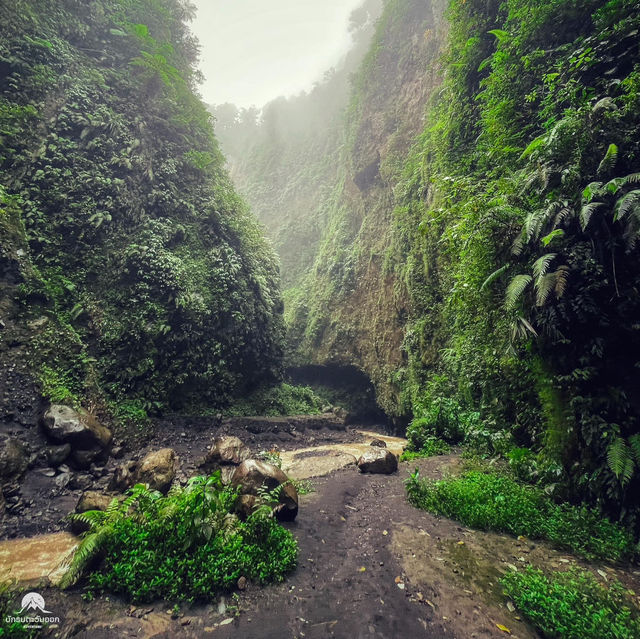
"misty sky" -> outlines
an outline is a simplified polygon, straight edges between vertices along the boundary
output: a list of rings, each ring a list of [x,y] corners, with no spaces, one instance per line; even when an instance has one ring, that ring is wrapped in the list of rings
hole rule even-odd
[[[201,44],[201,68],[206,78],[200,90],[206,103],[215,104],[231,102],[244,107],[254,104],[259,107],[279,95],[290,95],[309,88],[332,66],[336,64],[348,49],[351,41],[347,28],[350,12],[360,5],[363,0],[192,0],[198,9],[198,14],[191,26]]]

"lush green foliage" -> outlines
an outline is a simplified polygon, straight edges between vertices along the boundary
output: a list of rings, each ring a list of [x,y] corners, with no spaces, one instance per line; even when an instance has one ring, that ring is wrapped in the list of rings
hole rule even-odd
[[[440,455],[445,455],[449,453],[451,449],[448,443],[436,437],[431,436],[424,439],[424,440],[420,448],[415,450],[411,449],[404,450],[398,461],[411,461],[418,458],[422,458]]]
[[[424,448],[427,441],[434,437],[442,439],[452,444],[457,444],[463,441],[468,434],[470,434],[479,421],[479,414],[462,410],[455,399],[436,397],[428,406],[420,417],[415,417],[407,429],[407,435],[410,450],[419,450]]]
[[[235,491],[222,485],[218,473],[210,478],[197,477],[190,480],[185,488],[173,490],[166,498],[137,485],[125,501],[114,500],[106,512],[91,511],[72,517],[90,524],[91,528],[78,551],[62,585],[67,586],[75,582],[96,555],[101,555],[102,559],[97,571],[90,573],[89,583],[92,588],[123,594],[134,601],[150,601],[157,598],[190,600],[209,599],[219,592],[232,590],[241,575],[258,583],[280,581],[295,567],[297,559],[297,544],[291,533],[278,524],[272,516],[270,505],[266,503],[241,523],[232,512],[237,495]]]
[[[320,414],[325,403],[321,398],[317,396],[311,388],[303,386],[297,386],[284,383],[273,386],[262,386],[236,402],[225,412],[229,415],[240,416],[262,415],[268,416],[313,414]]]
[[[197,46],[187,27],[193,6],[176,0],[101,0],[95,2],[20,0],[0,6],[0,200],[2,244],[8,249],[4,258],[18,265],[23,322],[47,318],[33,336],[32,367],[39,374],[45,394],[53,400],[75,403],[106,396],[113,402],[139,400],[143,410],[203,403],[222,406],[241,391],[279,376],[283,334],[278,265],[257,224],[232,188],[215,138],[210,115],[195,94]]]
[[[501,581],[507,595],[511,597],[522,614],[546,637],[556,637],[560,639],[634,639],[640,635],[640,611],[630,595],[618,581],[604,585],[588,572],[574,570],[566,572],[556,572],[549,576],[538,570],[529,568],[523,572],[510,572]]]
[[[493,530],[534,538],[545,539],[562,548],[566,548],[583,557],[616,560],[633,556],[636,552],[633,537],[627,530],[603,517],[601,513],[584,506],[554,503],[543,491],[534,487],[523,485],[504,475],[472,471],[459,478],[446,479],[437,481],[420,479],[417,470],[407,482],[408,497],[412,504],[423,509],[460,521],[465,525],[485,530]]]

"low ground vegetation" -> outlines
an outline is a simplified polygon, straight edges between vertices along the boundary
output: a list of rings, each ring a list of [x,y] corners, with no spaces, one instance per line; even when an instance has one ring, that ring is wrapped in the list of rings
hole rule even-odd
[[[71,516],[90,527],[61,585],[66,588],[75,583],[87,572],[90,596],[101,591],[121,594],[135,602],[145,602],[160,598],[180,601],[207,600],[219,593],[234,590],[240,576],[260,584],[281,581],[297,564],[297,543],[292,534],[274,520],[268,500],[243,522],[233,513],[237,495],[236,491],[222,485],[219,472],[209,477],[195,477],[183,488],[173,489],[166,497],[141,485],[135,486],[124,501],[114,500],[106,511],[93,511]]]
[[[602,559],[617,561],[634,557],[638,552],[633,536],[628,530],[604,517],[600,512],[589,507],[555,503],[544,491],[536,487],[523,484],[507,476],[492,472],[470,471],[459,477],[434,481],[420,478],[417,470],[407,482],[408,498],[413,505],[433,513],[457,520],[468,526],[484,530],[492,530],[549,541],[559,548],[567,549],[587,559]]]
[[[520,612],[545,637],[560,637],[564,639],[634,639],[640,636],[640,611],[632,598],[632,593],[627,591],[618,581],[605,585],[598,581],[592,573],[575,569],[565,572],[556,572],[546,576],[542,571],[530,567],[522,572],[510,572],[501,581],[507,595],[511,597]]]

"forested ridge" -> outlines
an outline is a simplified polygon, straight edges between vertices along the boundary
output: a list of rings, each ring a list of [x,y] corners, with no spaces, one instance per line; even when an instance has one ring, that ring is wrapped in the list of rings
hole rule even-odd
[[[0,0],[0,558],[0,636],[36,637],[17,615],[27,566],[37,564],[48,608],[62,614],[61,636],[136,636],[233,637],[415,636],[634,639],[640,635],[640,266],[640,6],[637,0],[363,0],[347,19],[352,48],[307,91],[277,98],[260,108],[204,103],[200,96],[199,46],[190,29],[197,7],[187,0]],[[37,544],[42,538],[54,550],[50,559]]]

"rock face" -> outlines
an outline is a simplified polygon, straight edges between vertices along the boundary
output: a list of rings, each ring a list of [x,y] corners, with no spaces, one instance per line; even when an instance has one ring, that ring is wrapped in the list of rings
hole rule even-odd
[[[282,487],[279,493],[279,503],[275,510],[276,516],[280,521],[294,521],[298,511],[298,496],[295,488],[282,470],[271,464],[251,459],[242,462],[236,469],[231,479],[231,486],[239,488],[241,495],[239,502],[239,513],[246,517],[255,507],[259,489],[264,486],[270,492],[280,486]]]
[[[201,467],[209,469],[216,469],[221,466],[230,465],[238,465],[252,457],[249,449],[239,438],[232,436],[223,436],[215,439],[213,445],[205,457]]]
[[[28,465],[28,459],[27,450],[24,444],[19,440],[15,438],[8,438],[0,443],[0,478],[18,477],[24,473]]]
[[[396,471],[398,467],[398,461],[396,456],[385,448],[371,447],[371,449],[363,454],[358,460],[357,464],[361,472],[365,473],[390,474]]]
[[[123,492],[135,484],[136,480],[136,472],[138,464],[134,461],[128,461],[119,465],[115,470],[109,484],[109,489],[116,491]]]
[[[71,452],[71,444],[64,444],[57,446],[50,446],[45,449],[45,455],[50,466],[57,467],[64,463],[64,462],[69,456]]]
[[[112,434],[110,430],[98,422],[96,418],[85,412],[79,413],[67,406],[53,404],[46,412],[43,419],[43,425],[46,433],[52,440],[62,443],[70,443],[72,447],[86,450],[96,447],[105,448],[111,442]]]
[[[75,508],[76,513],[81,513],[93,510],[105,511],[115,496],[116,495],[103,493],[96,491],[85,491],[81,496]]]
[[[177,465],[177,460],[174,450],[170,448],[166,448],[150,452],[145,456],[137,470],[136,475],[137,483],[147,483],[151,489],[166,493],[171,485],[176,475]]]

